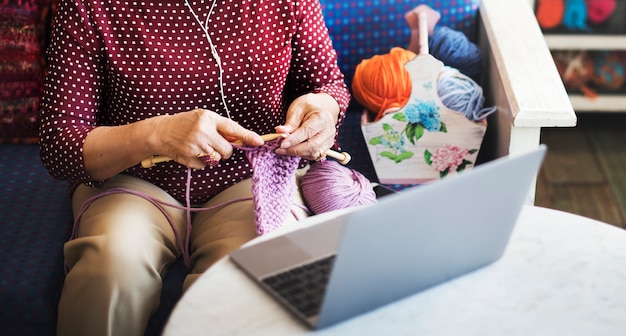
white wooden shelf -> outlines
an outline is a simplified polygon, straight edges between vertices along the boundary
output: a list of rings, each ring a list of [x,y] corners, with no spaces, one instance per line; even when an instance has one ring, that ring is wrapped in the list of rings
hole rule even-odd
[[[622,34],[616,34],[603,32],[589,33],[573,33],[551,32],[544,32],[544,38],[549,49],[552,50],[587,50],[592,51],[607,50],[626,51],[626,33]],[[616,94],[601,94],[595,98],[590,98],[581,94],[569,93],[569,98],[573,107],[576,112],[626,112],[626,94],[614,93]],[[617,11],[613,15],[625,17],[624,3],[618,3]],[[530,5],[534,8],[535,0],[529,0]],[[619,25],[619,30],[623,29],[623,25]]]
[[[576,35],[544,34],[544,37],[548,46],[552,50],[608,50],[606,49],[615,50],[626,50],[626,35]]]
[[[617,94],[611,95],[600,95],[597,97],[592,99],[581,94],[570,94],[569,97],[573,107],[578,112],[626,112],[626,95],[621,95]]]

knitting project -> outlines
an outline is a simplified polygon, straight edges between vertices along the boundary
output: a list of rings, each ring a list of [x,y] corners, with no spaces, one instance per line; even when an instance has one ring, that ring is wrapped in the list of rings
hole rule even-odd
[[[280,146],[282,138],[271,141],[267,141],[264,145],[256,147],[238,146],[245,154],[253,168],[252,183],[252,190],[257,231],[259,235],[270,232],[275,229],[279,228],[290,211],[296,189],[295,171],[298,167],[301,158],[297,156],[281,155],[276,154],[274,150]]]

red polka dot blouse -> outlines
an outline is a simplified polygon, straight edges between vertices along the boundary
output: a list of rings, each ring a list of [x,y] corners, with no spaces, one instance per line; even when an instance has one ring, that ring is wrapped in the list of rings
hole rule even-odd
[[[101,0],[79,1],[61,0],[48,53],[49,67],[40,113],[41,158],[48,170],[57,178],[70,181],[71,190],[81,183],[97,186],[102,181],[94,181],[85,170],[82,153],[82,147],[87,134],[98,125],[121,125],[163,114],[172,114],[197,108],[206,108],[227,116],[220,92],[219,76],[221,70],[225,102],[231,118],[247,128],[262,134],[273,132],[274,127],[284,123],[286,108],[295,97],[310,92],[325,92],[334,97],[340,105],[342,120],[350,98],[331,43],[317,0],[218,0],[211,13],[212,0],[189,0],[189,8],[184,0],[107,1]],[[191,203],[200,203],[233,184],[251,175],[251,168],[242,151],[235,150],[235,154],[216,169],[194,170],[190,189]],[[138,165],[127,169],[124,173],[142,178],[162,188],[182,202],[185,198],[187,168],[171,161],[146,169]],[[219,57],[220,70],[202,26],[207,22],[207,31]]]

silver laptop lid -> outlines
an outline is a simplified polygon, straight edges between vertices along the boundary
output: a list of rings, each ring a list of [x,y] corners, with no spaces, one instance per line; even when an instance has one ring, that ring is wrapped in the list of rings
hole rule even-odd
[[[482,267],[500,258],[505,249],[522,207],[527,199],[546,151],[543,145],[536,150],[522,155],[495,160],[475,167],[470,171],[386,197],[376,205],[364,208],[347,215],[337,257],[316,327],[322,328],[368,311]]]

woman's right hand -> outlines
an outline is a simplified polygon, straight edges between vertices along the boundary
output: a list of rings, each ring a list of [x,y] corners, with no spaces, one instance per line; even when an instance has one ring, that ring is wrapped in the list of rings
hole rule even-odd
[[[156,154],[167,156],[182,164],[195,169],[203,169],[207,164],[197,157],[203,155],[212,155],[215,160],[227,159],[232,155],[233,149],[231,141],[239,140],[251,146],[258,146],[264,143],[263,139],[257,134],[244,128],[235,122],[216,113],[205,109],[195,109],[190,111],[182,112],[172,115],[157,116],[126,125],[114,126],[99,126],[92,130],[86,138],[83,147],[83,154],[85,166],[92,179],[103,181],[123,171]]]
[[[232,141],[239,140],[251,146],[258,146],[264,143],[263,139],[256,133],[246,129],[237,123],[212,111],[204,109],[195,109],[190,111],[178,113],[179,114],[155,117],[154,124],[154,132],[150,135],[149,140],[156,153],[167,156],[184,165],[196,169],[201,169],[207,164],[197,157],[210,154],[215,160],[228,159],[233,153]]]

